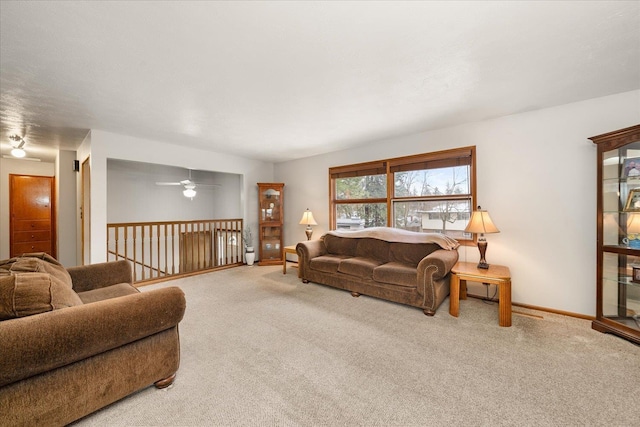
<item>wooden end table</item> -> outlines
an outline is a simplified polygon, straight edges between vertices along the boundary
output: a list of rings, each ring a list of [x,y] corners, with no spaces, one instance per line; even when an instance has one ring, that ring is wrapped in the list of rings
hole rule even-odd
[[[511,279],[509,267],[498,265],[490,265],[489,269],[479,269],[475,263],[463,262],[459,262],[451,269],[450,292],[450,306],[449,311],[451,316],[458,317],[459,313],[459,299],[466,299],[467,295],[466,280],[497,285],[499,289],[499,325],[502,327],[510,327],[512,314],[511,299]]]
[[[285,246],[283,252],[283,274],[286,274],[287,262],[287,257],[286,257],[288,253],[291,254],[297,255],[296,249],[296,245],[292,245],[294,246]]]

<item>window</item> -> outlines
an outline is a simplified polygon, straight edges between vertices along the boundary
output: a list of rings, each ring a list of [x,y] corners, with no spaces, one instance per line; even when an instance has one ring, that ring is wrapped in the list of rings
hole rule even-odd
[[[384,161],[336,168],[331,174],[332,223],[332,229],[357,229],[381,226],[386,226],[388,214],[387,192],[387,167]]]
[[[374,162],[330,168],[331,229],[358,229],[379,226],[390,226],[420,232],[441,232],[459,240],[470,240],[473,236],[464,232],[475,202],[475,146],[457,149],[397,158]]]

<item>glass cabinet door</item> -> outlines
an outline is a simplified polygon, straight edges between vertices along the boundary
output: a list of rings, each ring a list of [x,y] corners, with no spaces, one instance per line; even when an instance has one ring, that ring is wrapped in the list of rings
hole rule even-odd
[[[603,160],[602,173],[603,179],[602,186],[603,246],[618,246],[627,248],[640,249],[640,142],[622,148],[603,153]]]
[[[593,329],[614,333],[636,342],[640,342],[640,126],[627,129],[591,138],[598,146],[599,159],[598,174],[601,189],[598,199],[598,257],[597,308],[596,319],[593,323]]]
[[[259,249],[259,265],[269,265],[282,263],[283,257],[283,209],[284,205],[283,198],[283,183],[258,183],[259,193],[259,238],[260,242]]]
[[[261,221],[266,222],[280,222],[281,202],[281,192],[279,189],[271,188],[265,188],[260,190]]]
[[[602,316],[640,331],[640,289],[640,256],[620,255],[605,252],[603,259],[602,298]]]
[[[281,227],[277,226],[261,226],[261,261],[274,260],[281,260],[281,252],[280,235]]]

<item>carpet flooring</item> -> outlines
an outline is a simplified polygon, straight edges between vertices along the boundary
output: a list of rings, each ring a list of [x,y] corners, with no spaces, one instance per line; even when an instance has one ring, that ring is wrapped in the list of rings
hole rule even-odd
[[[514,314],[512,328],[498,327],[498,307],[473,298],[460,302],[460,318],[449,316],[447,299],[432,318],[417,309],[364,296],[355,299],[347,292],[319,285],[300,283],[296,268],[283,275],[280,267],[246,266],[144,287],[143,291],[169,286],[180,286],[187,296],[187,311],[180,325],[181,363],[174,386],[164,391],[149,387],[76,422],[76,426],[546,426],[640,426],[640,347],[616,337],[591,330],[589,321],[520,308],[516,309],[539,317]]]

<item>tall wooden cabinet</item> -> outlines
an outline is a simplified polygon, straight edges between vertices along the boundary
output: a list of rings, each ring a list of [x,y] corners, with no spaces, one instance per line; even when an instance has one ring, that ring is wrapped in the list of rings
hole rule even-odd
[[[592,324],[593,329],[603,332],[616,334],[640,345],[640,125],[589,138],[597,145],[598,156],[597,161],[597,309],[596,318]]]
[[[258,183],[259,193],[259,265],[269,265],[282,264],[283,260],[283,206],[284,208],[283,193],[284,183]]]

